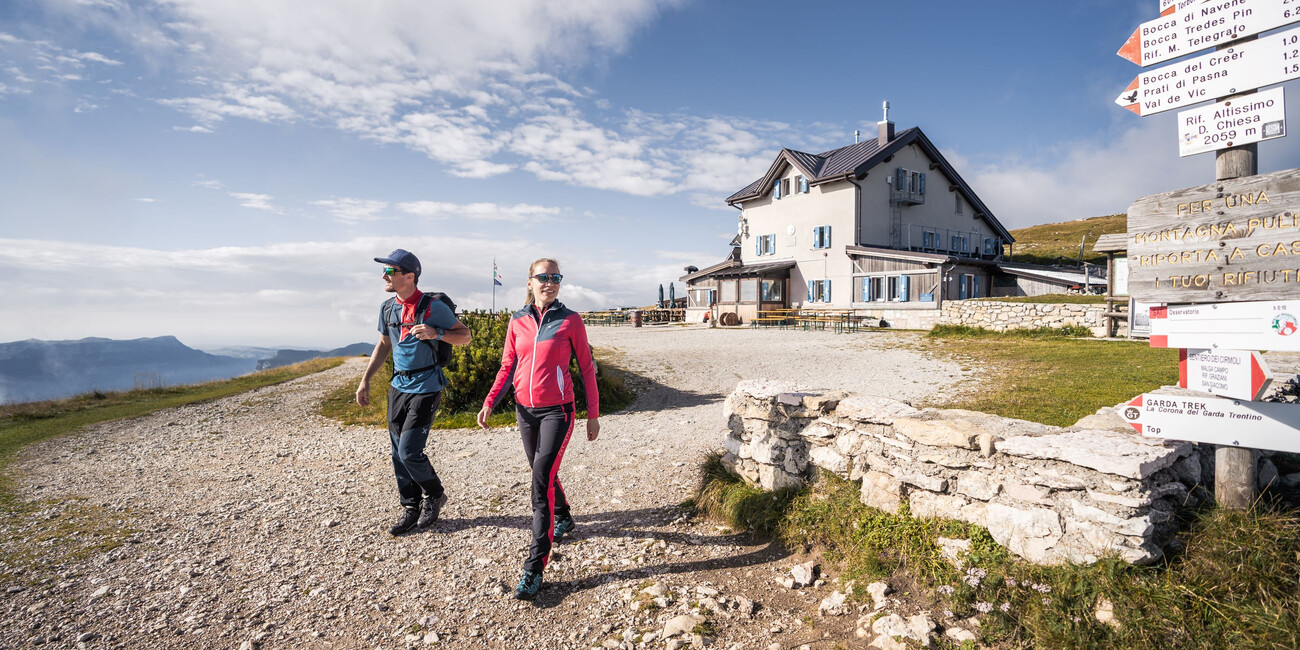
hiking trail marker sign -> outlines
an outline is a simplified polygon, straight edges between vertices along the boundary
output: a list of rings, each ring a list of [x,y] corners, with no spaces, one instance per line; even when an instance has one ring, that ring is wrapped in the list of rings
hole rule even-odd
[[[1300,7],[1296,3],[1276,0],[1231,0],[1189,5],[1170,14],[1141,24],[1130,36],[1117,53],[1121,57],[1143,67],[1195,53],[1199,50],[1247,37],[1300,21]]]
[[[1300,168],[1245,177],[1143,197],[1128,208],[1128,290],[1136,301],[1164,303],[1207,303],[1279,300],[1300,297]],[[1221,347],[1240,349],[1257,348],[1224,343]],[[1170,345],[1174,347],[1211,347],[1207,345]]]
[[[1116,104],[1142,116],[1188,107],[1198,103],[1248,91],[1300,77],[1300,28],[1293,28],[1160,68],[1140,73],[1115,100]]]
[[[1191,349],[1180,349],[1179,376],[1179,387],[1240,400],[1257,400],[1272,382],[1271,373],[1261,354],[1253,351],[1235,350]]]
[[[1286,136],[1285,123],[1284,89],[1280,87],[1257,93],[1233,98],[1210,105],[1178,113],[1179,137],[1179,156],[1183,157],[1220,149],[1248,144]]]
[[[1151,324],[1150,347],[1158,347],[1221,350],[1245,350],[1300,351],[1300,300],[1291,300],[1156,307],[1150,308]]]
[[[1117,409],[1120,415],[1143,436],[1192,441],[1227,446],[1272,450],[1296,453],[1300,448],[1300,405],[1145,393]]]

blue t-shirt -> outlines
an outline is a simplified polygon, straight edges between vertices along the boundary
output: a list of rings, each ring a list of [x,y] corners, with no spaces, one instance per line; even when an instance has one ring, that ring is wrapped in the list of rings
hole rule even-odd
[[[402,337],[402,301],[395,298],[392,305],[387,301],[381,306],[378,325],[379,332],[390,339],[395,370],[417,369],[435,365],[436,360],[433,347],[410,334]],[[434,393],[443,390],[447,382],[440,366],[411,376],[393,375],[392,387],[400,392],[411,393]],[[431,299],[426,309],[407,322],[422,323],[428,326],[449,330],[459,323],[449,307],[439,300]],[[397,326],[390,328],[390,317]],[[418,303],[418,296],[411,296],[414,300]]]

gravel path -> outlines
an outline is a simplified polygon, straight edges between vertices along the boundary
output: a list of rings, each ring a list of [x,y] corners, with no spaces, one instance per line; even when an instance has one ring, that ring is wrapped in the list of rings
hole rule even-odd
[[[388,648],[411,647],[506,648],[671,647],[691,641],[689,635],[663,639],[664,625],[687,613],[701,616],[715,648],[858,646],[851,616],[805,625],[831,587],[791,591],[776,582],[796,561],[782,550],[705,522],[684,520],[676,505],[693,494],[699,457],[722,441],[722,400],[741,378],[769,378],[911,399],[922,398],[970,374],[914,350],[915,333],[872,332],[853,335],[692,327],[594,328],[590,339],[633,373],[638,399],[628,410],[602,418],[602,436],[592,444],[576,431],[561,472],[578,524],[574,538],[560,545],[535,604],[510,599],[528,545],[528,472],[516,429],[434,431],[428,450],[451,498],[433,529],[393,539],[385,530],[397,513],[386,430],[341,426],[314,413],[322,393],[359,376],[364,360],[357,359],[324,373],[221,400],[100,426],[31,448],[13,465],[17,489],[42,507],[26,521],[12,522],[0,552],[34,550],[43,558],[0,585],[0,647]],[[106,552],[93,550],[95,528],[123,529],[126,543]]]

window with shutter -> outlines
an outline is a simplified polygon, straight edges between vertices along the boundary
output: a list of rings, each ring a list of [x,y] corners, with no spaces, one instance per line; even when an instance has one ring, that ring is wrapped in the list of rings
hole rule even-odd
[[[968,299],[968,289],[967,287],[969,279],[969,275],[963,274],[959,277],[959,299]]]
[[[822,301],[827,303],[831,302],[831,280],[827,279],[822,281],[823,286],[822,297]]]
[[[926,174],[923,172],[919,174],[919,181],[917,190],[916,190],[918,194],[925,195],[925,188]]]
[[[808,283],[808,287],[807,302],[813,302],[815,293],[814,289],[815,281],[809,279]]]
[[[783,193],[782,191],[783,196],[790,194],[790,179],[783,179],[782,181]]]

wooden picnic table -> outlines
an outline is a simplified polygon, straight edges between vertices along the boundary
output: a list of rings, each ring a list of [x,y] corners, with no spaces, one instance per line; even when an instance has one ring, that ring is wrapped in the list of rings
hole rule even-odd
[[[866,317],[858,315],[858,310],[852,309],[806,309],[801,312],[797,320],[804,330],[815,329],[825,329],[828,325],[838,333],[856,331],[862,324]]]
[[[784,329],[785,326],[794,324],[798,314],[799,310],[795,308],[781,308],[775,309],[758,310],[755,317],[750,319],[750,327],[771,327],[773,326]]]

